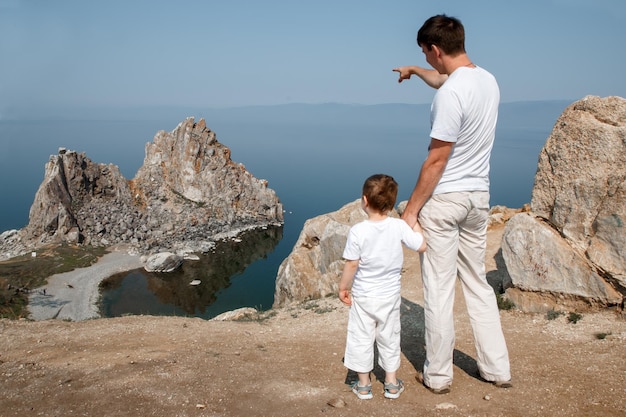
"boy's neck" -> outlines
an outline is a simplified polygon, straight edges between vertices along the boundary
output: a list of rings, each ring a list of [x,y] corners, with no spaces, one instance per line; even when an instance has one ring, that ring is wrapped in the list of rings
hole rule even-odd
[[[368,210],[367,212],[368,216],[368,220],[373,221],[380,221],[385,220],[388,216],[388,214],[387,213],[383,213],[370,211]]]

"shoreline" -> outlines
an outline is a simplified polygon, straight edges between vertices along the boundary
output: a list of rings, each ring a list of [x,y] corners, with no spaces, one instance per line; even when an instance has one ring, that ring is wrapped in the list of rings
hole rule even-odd
[[[99,284],[105,279],[115,274],[141,268],[143,264],[139,255],[132,255],[123,250],[115,248],[109,248],[110,252],[98,259],[96,263],[88,267],[80,268],[67,272],[53,275],[47,278],[47,285],[34,289],[30,295],[28,304],[29,318],[36,321],[52,319],[79,321],[101,317],[97,307],[99,299]]]

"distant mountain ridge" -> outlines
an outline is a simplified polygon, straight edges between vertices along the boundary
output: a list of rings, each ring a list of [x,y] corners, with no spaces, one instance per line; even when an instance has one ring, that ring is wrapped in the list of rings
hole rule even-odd
[[[316,123],[334,121],[338,122],[359,120],[365,123],[400,123],[414,125],[417,119],[428,122],[430,103],[419,104],[397,103],[367,104],[323,103],[319,104],[297,103],[271,105],[258,105],[230,107],[174,106],[131,106],[57,107],[52,108],[36,107],[25,109],[10,109],[0,116],[2,120],[158,120],[166,119],[181,120],[190,116],[206,119],[208,123],[215,119],[227,121],[244,120],[251,122],[265,121],[269,123],[277,121],[284,122],[286,118],[291,118],[295,121]],[[547,101],[527,101],[500,103],[500,116],[508,119],[513,115],[523,111],[528,117],[555,120],[573,100],[551,100]]]

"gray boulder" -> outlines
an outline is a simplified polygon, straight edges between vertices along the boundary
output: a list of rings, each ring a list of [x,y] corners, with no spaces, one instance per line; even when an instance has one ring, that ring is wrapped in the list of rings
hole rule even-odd
[[[181,266],[183,262],[183,257],[173,253],[169,252],[159,252],[161,253],[154,254],[148,257],[145,263],[144,268],[147,272],[171,272],[175,270]]]
[[[564,238],[549,224],[545,220],[530,213],[522,213],[515,216],[507,222],[502,242],[502,254],[514,287],[506,291],[508,296],[522,310],[539,312],[562,307],[579,309],[585,306],[601,306],[614,305],[621,302],[622,295],[605,280],[602,273],[585,255],[580,249]],[[529,293],[536,293],[528,297]]]

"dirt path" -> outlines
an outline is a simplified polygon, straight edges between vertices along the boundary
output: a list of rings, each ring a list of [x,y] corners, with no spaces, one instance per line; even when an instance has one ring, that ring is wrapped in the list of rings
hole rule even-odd
[[[614,312],[584,313],[580,321],[571,324],[564,315],[551,320],[541,315],[502,310],[501,317],[511,357],[514,387],[506,390],[496,388],[476,378],[475,352],[469,323],[459,290],[456,305],[456,326],[455,377],[451,394],[434,395],[414,380],[424,360],[423,309],[417,257],[408,256],[403,280],[402,331],[403,356],[399,376],[406,382],[406,390],[398,400],[384,399],[380,382],[374,382],[374,400],[358,401],[345,383],[349,376],[342,364],[348,310],[335,298],[307,302],[271,312],[266,319],[244,322],[211,321],[195,318],[133,316],[72,322],[57,320],[29,321],[0,320],[0,415],[5,416],[210,416],[451,416],[504,416],[509,417],[556,416],[626,416],[626,321]],[[596,338],[597,333],[606,333],[605,339]],[[328,401],[342,406],[333,408]]]
[[[77,269],[69,272],[54,275],[48,278],[46,286],[36,289],[30,294],[28,309],[30,313],[30,318],[34,320],[58,319],[78,321],[100,317],[97,307],[99,296],[99,282],[117,273],[139,268],[143,266],[139,256],[130,255],[124,250],[114,250],[99,259],[97,263],[89,267]]]

